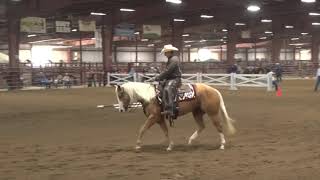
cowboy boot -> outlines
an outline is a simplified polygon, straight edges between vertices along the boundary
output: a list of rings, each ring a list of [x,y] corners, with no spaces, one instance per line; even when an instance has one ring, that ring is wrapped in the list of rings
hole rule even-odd
[[[167,116],[171,115],[170,114],[170,107],[169,103],[170,105],[169,98],[170,98],[167,89],[163,89],[162,98],[162,105],[163,111],[162,109],[161,115],[165,115],[166,117],[166,119],[168,119]]]

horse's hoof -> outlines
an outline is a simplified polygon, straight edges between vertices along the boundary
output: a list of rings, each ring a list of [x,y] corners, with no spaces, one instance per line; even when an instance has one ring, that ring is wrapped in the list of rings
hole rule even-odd
[[[222,146],[220,146],[220,150],[225,150],[225,148],[222,144]]]
[[[141,146],[136,146],[135,149],[136,152],[140,152],[141,150]]]
[[[167,149],[166,148],[167,152],[168,152],[172,151],[174,146],[173,142],[171,142]]]

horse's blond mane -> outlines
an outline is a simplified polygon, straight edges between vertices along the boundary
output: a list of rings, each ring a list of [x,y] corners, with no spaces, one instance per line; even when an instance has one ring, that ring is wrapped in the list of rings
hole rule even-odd
[[[131,103],[141,100],[143,100],[146,102],[150,102],[156,96],[155,91],[154,85],[145,83],[135,82],[130,82],[122,85],[122,86],[127,94],[128,93],[129,97],[130,95]]]

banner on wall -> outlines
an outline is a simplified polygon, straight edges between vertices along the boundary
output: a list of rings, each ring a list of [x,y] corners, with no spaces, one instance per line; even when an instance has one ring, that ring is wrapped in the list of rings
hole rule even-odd
[[[86,32],[94,32],[96,29],[96,22],[91,20],[80,20],[78,21],[79,25],[79,31]]]
[[[161,37],[161,25],[143,25],[143,38],[152,39],[156,39]]]
[[[46,20],[45,18],[35,17],[25,17],[27,18],[22,18],[20,22],[20,30],[21,32],[36,33],[46,33]]]
[[[116,36],[127,37],[131,38],[129,37],[135,37],[135,25],[133,24],[124,23],[117,25],[114,29],[114,35]]]
[[[242,31],[241,34],[241,38],[246,39],[252,38],[251,37],[251,33],[248,29],[248,31]]]
[[[95,36],[95,48],[102,48],[102,40],[101,29],[96,29],[94,36]]]
[[[68,21],[55,21],[56,32],[63,33],[67,33],[71,32],[71,25],[70,27],[71,23]]]

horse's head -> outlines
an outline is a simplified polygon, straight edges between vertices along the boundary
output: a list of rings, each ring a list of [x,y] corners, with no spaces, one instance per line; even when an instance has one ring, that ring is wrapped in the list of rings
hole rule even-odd
[[[129,95],[122,86],[118,85],[116,85],[115,88],[115,90],[119,106],[119,110],[120,112],[124,112],[128,110],[130,103],[131,100]]]

